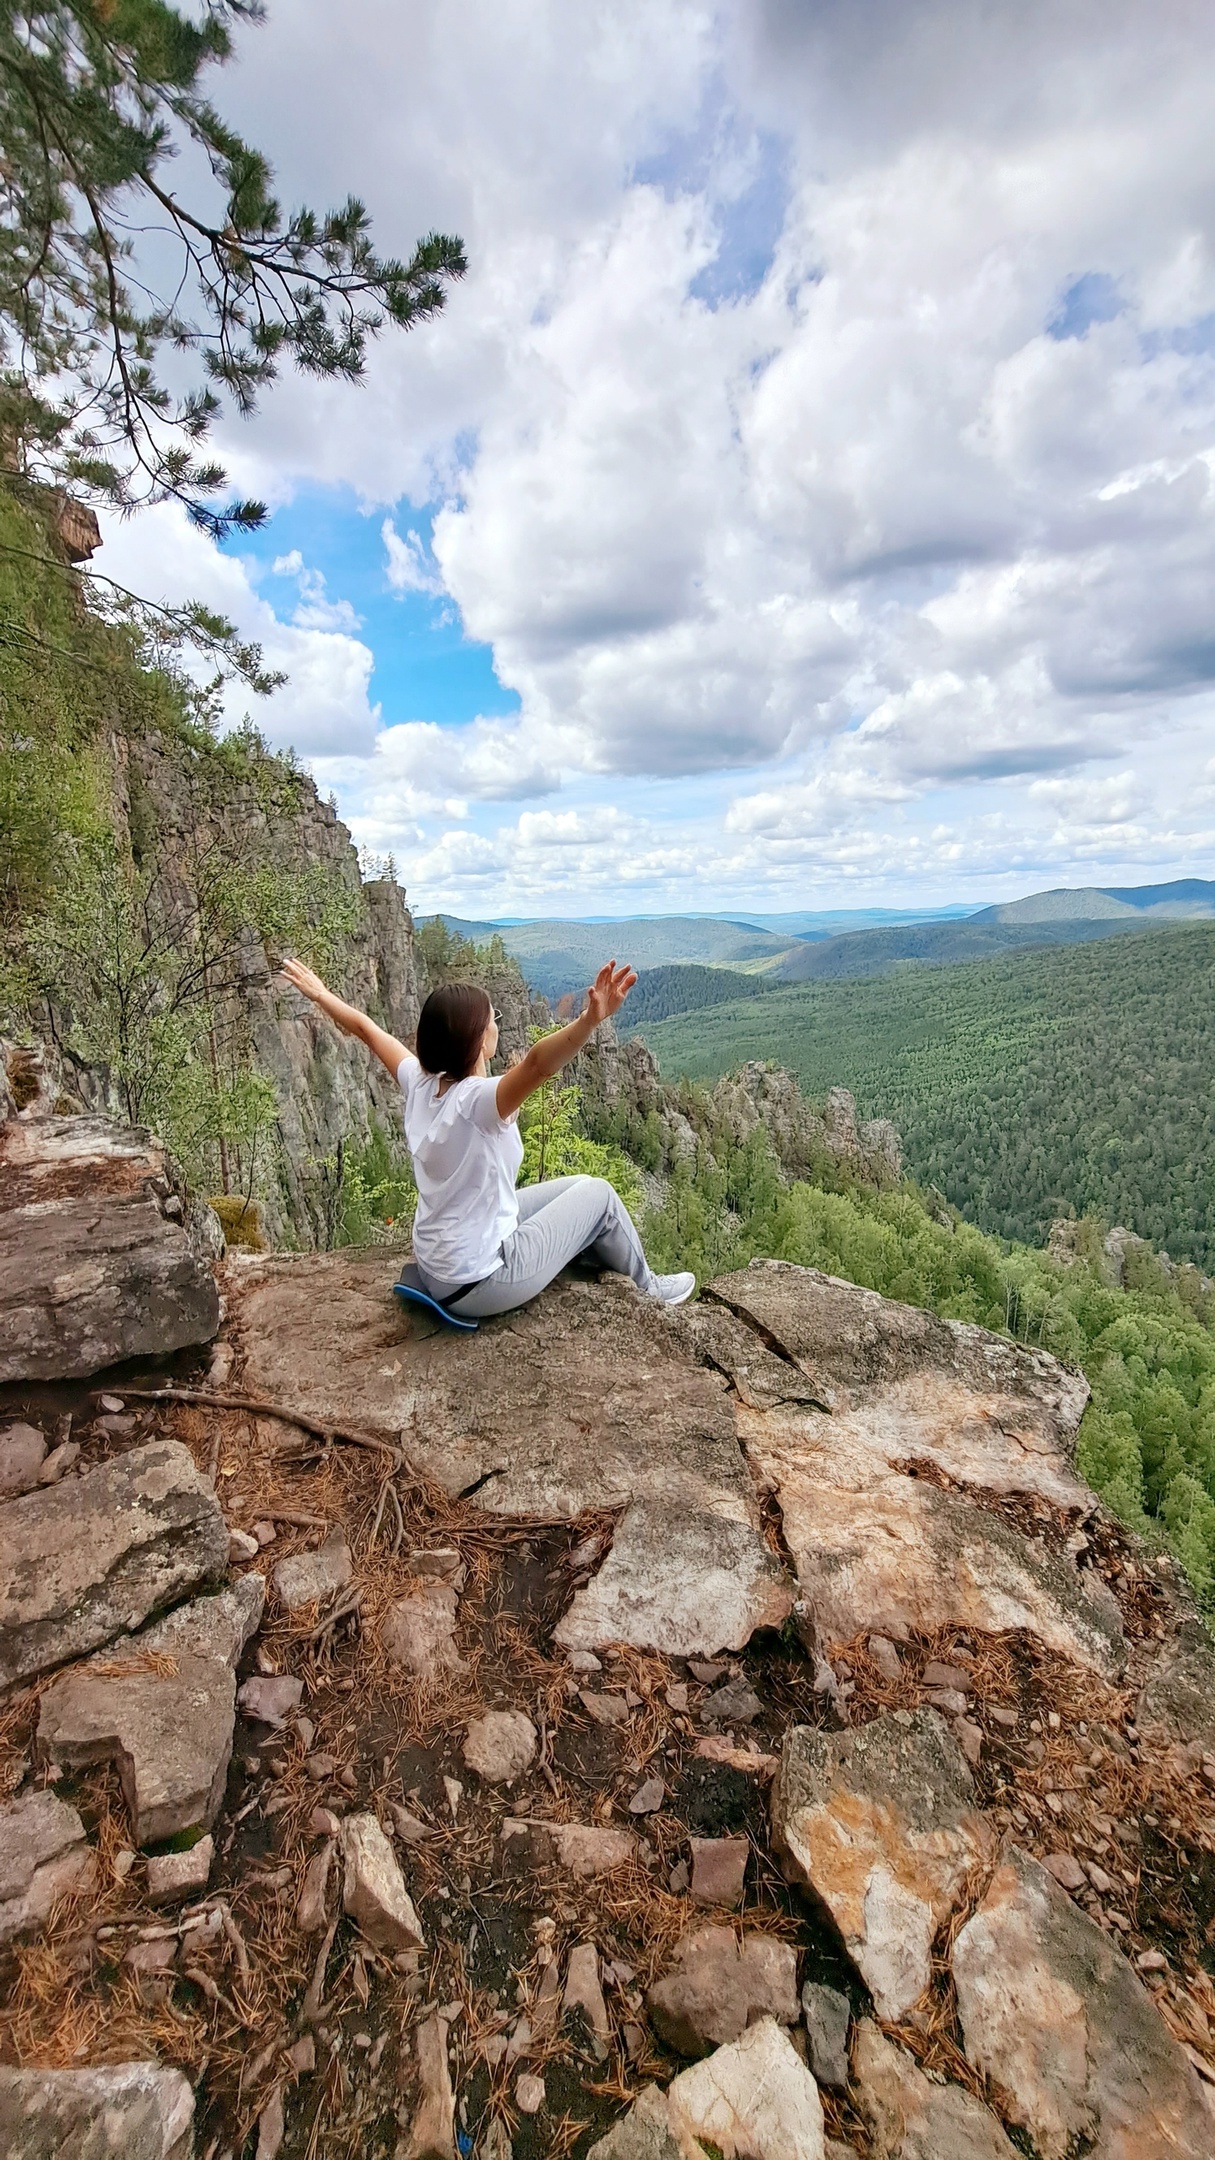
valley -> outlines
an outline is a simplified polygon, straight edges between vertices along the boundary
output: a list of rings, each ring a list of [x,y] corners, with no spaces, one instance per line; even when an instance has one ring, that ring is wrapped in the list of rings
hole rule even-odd
[[[1215,1087],[1212,1072],[1215,926],[1198,923],[950,968],[908,971],[876,980],[790,986],[646,1025],[646,1036],[666,1076],[710,1081],[748,1057],[787,1065],[810,1096],[835,1083],[852,1089],[864,1114],[890,1116],[902,1134],[909,1169],[988,1231],[1036,1244],[1058,1214],[1093,1211],[1208,1269],[1215,1264]]]

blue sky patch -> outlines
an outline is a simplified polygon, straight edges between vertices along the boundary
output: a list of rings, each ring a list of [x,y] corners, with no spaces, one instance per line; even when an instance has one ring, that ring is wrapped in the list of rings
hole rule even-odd
[[[1072,281],[1065,289],[1056,312],[1047,325],[1048,334],[1058,341],[1083,337],[1092,326],[1113,320],[1125,311],[1126,303],[1119,291],[1116,280],[1104,272],[1086,272]]]
[[[272,514],[258,534],[233,539],[227,548],[247,563],[260,593],[281,620],[314,620],[320,628],[347,629],[370,648],[376,659],[370,697],[381,705],[384,725],[420,719],[453,726],[477,717],[509,714],[519,710],[519,695],[501,684],[494,672],[492,648],[467,638],[455,602],[440,590],[395,590],[390,580],[382,508],[364,512],[352,490],[318,489],[305,490]],[[405,504],[391,517],[400,547],[439,585],[430,556],[432,513]]]

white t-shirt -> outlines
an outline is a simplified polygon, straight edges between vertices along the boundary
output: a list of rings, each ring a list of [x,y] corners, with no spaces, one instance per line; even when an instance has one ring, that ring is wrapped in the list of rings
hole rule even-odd
[[[501,1269],[501,1244],[517,1227],[518,1209],[515,1186],[524,1151],[515,1116],[503,1121],[496,1108],[497,1079],[473,1076],[449,1085],[440,1096],[440,1077],[425,1072],[414,1055],[407,1054],[396,1074],[404,1099],[404,1127],[419,1195],[412,1236],[414,1258],[430,1284],[447,1289],[480,1281]]]

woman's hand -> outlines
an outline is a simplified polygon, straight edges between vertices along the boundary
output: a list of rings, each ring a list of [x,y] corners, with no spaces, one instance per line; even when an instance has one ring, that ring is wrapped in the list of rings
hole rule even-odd
[[[288,958],[282,965],[280,973],[294,987],[323,1011],[343,1033],[361,1035],[364,1030],[357,1024],[365,1018],[331,992],[318,975],[298,959]]]
[[[319,1003],[330,995],[326,986],[318,975],[297,959],[290,958],[283,962],[280,972],[285,979],[314,1003]]]
[[[618,968],[614,960],[604,964],[588,992],[586,1012],[596,1026],[615,1015],[620,1009],[637,979],[635,972],[626,964]]]
[[[317,974],[297,959],[291,958],[284,962],[280,971],[283,978],[310,1000],[344,1033],[362,1041],[394,1077],[398,1076],[401,1065],[410,1055],[405,1046],[381,1028],[370,1017],[344,1002],[329,989]]]

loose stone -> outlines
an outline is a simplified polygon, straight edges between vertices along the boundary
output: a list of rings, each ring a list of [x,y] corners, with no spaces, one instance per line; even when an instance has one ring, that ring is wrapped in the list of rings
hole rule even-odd
[[[521,2113],[527,2116],[534,2116],[545,2105],[546,2089],[543,2077],[530,2073],[523,2073],[517,2081],[515,2088],[515,2099]]]
[[[16,1422],[0,1431],[0,1499],[26,1493],[37,1485],[47,1450],[47,1443],[42,1431],[28,1423]]]
[[[444,1673],[464,1670],[464,1660],[459,1656],[453,1640],[458,1610],[457,1593],[449,1582],[439,1579],[422,1579],[415,1593],[392,1604],[381,1626],[381,1642],[389,1658],[420,1678],[434,1680]]]
[[[973,1682],[970,1675],[962,1668],[933,1660],[926,1665],[921,1676],[921,1684],[927,1688],[948,1690],[967,1695],[973,1690]]]
[[[687,2160],[687,2145],[677,2141],[671,2129],[666,2096],[655,2086],[647,2086],[640,2094],[629,2112],[589,2149],[588,2160]],[[640,2036],[640,2028],[626,2028],[637,2031]]]
[[[306,1870],[296,1909],[296,1924],[304,1934],[323,1933],[328,1921],[327,1904],[328,1883],[335,1847],[331,1836],[322,1848],[311,1859]],[[334,1823],[334,1834],[341,1828],[335,1818],[330,1818]]]
[[[581,1944],[571,1950],[568,1963],[566,1986],[562,2006],[563,2017],[579,2010],[583,2014],[590,2030],[603,2043],[610,2038],[611,2028],[600,1982],[598,1952],[593,1944]]]
[[[628,1804],[630,1813],[640,1816],[658,1811],[662,1806],[665,1795],[665,1787],[659,1778],[651,1778],[643,1783],[633,1795]]]
[[[980,2102],[956,2085],[941,2085],[929,2080],[909,2055],[889,2041],[870,2020],[858,2026],[854,2051],[854,2071],[858,2104],[870,2131],[875,2160],[1016,2160],[1015,2151],[995,2116]]]
[[[873,1635],[868,1638],[867,1648],[870,1656],[884,1678],[892,1682],[898,1682],[902,1677],[902,1663],[894,1643],[888,1638],[878,1635]]]
[[[654,2027],[669,2046],[688,2057],[699,2057],[715,2047],[738,2039],[757,2015],[768,2015],[789,2026],[798,2022],[795,1947],[777,1938],[758,1933],[745,1934],[740,1943],[732,1928],[704,1923],[685,1932],[678,1942],[670,1970],[648,1991],[647,2004]]]
[[[344,1862],[343,1906],[374,1947],[392,1951],[424,1949],[424,1937],[391,1845],[373,1814],[348,1816],[342,1824],[341,1839]]]
[[[472,1721],[468,1727],[463,1748],[463,1759],[481,1778],[490,1783],[510,1783],[527,1771],[534,1760],[538,1742],[536,1728],[524,1713],[517,1711],[491,1711]]]
[[[155,1904],[174,1903],[205,1891],[209,1878],[214,1855],[213,1838],[207,1834],[185,1851],[149,1856],[146,1866],[147,1890],[150,1901]]]
[[[353,1559],[344,1532],[335,1529],[319,1548],[290,1555],[278,1563],[273,1572],[273,1580],[280,1599],[290,1614],[306,1606],[333,1597],[351,1582],[353,1574]]]
[[[843,2092],[849,2080],[848,2036],[851,2019],[851,2010],[847,1997],[831,1987],[808,1981],[802,1988],[801,2003],[808,2044],[809,2065],[819,2085]]]
[[[166,1841],[190,1830],[211,1828],[223,1796],[235,1719],[235,1682],[230,1666],[218,1659],[182,1653],[176,1655],[176,1671],[170,1675],[144,1670],[109,1675],[86,1664],[53,1683],[42,1698],[37,1741],[43,1757],[65,1768],[115,1760],[138,1846]]]
[[[824,2142],[822,2110],[816,2085],[781,2025],[767,2017],[758,2019],[736,2042],[723,2047],[675,2078],[666,2097],[672,2127],[730,2154],[762,2156],[762,2160],[823,2160]]]
[[[695,1902],[708,1905],[719,1905],[736,1911],[743,1901],[746,1868],[750,1849],[748,1839],[705,1839],[691,1838],[690,1845],[692,1858],[691,1895]]]
[[[762,1704],[758,1696],[742,1679],[728,1682],[708,1697],[701,1707],[700,1714],[702,1721],[722,1725],[740,1725],[750,1723],[762,1713]]]
[[[773,1841],[789,1879],[808,1885],[827,1904],[883,2018],[897,2021],[930,1983],[932,1939],[961,1896],[970,1870],[994,1852],[994,1830],[975,1804],[971,1772],[937,1711],[923,1709],[881,1717],[840,1735],[798,1726],[787,1732],[771,1804]]]
[[[303,1693],[302,1679],[289,1676],[271,1676],[255,1675],[242,1684],[237,1695],[238,1705],[251,1720],[276,1727],[284,1725],[291,1713],[299,1708]]]
[[[61,1897],[93,1885],[96,1877],[96,1860],[77,1811],[49,1791],[33,1790],[0,1805],[0,1945],[42,1926]]]
[[[399,2160],[456,2160],[454,2121],[454,2102],[447,2057],[447,2025],[440,2015],[433,2014],[419,2026],[415,2039],[420,2088],[420,2100],[407,2136],[398,2147]]]
[[[629,1712],[627,1703],[622,1693],[596,1692],[584,1689],[579,1691],[579,1700],[589,1716],[601,1726],[622,1726],[628,1723]]]
[[[1087,1879],[1084,1869],[1072,1854],[1060,1851],[1043,1856],[1042,1865],[1067,1892],[1074,1893],[1086,1887]]]

